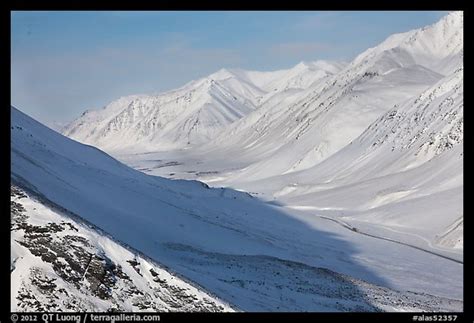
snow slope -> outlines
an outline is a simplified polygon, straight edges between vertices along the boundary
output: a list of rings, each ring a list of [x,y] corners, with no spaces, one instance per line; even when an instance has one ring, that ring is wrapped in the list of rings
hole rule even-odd
[[[11,186],[12,229],[11,278],[12,283],[11,298],[11,311],[15,312],[70,311],[76,312],[139,311],[233,311],[228,305],[183,280],[142,255],[124,247],[100,231],[53,206],[24,192],[16,186]]]
[[[462,61],[463,49],[463,11],[454,11],[445,16],[437,22],[431,25],[404,33],[395,34],[387,38],[384,42],[373,48],[368,49],[354,60],[352,64],[357,64],[366,61],[387,51],[397,50],[405,53],[407,57],[416,63],[444,75],[448,74],[453,71],[453,66],[457,65]]]
[[[59,206],[89,222],[123,243],[203,287],[237,309],[248,311],[324,311],[425,310],[429,311],[458,310],[462,307],[462,265],[445,258],[386,241],[374,244],[372,239],[343,228],[327,220],[311,217],[302,212],[288,212],[283,208],[263,202],[245,193],[223,188],[209,188],[205,184],[194,181],[171,180],[147,175],[127,167],[96,148],[78,143],[47,128],[12,107],[11,177],[13,181],[48,202]],[[20,262],[16,260],[14,267],[19,268]],[[443,268],[442,275],[436,268]]]
[[[342,218],[346,221],[354,220],[391,228],[403,233],[419,235],[418,243],[431,248],[447,247],[457,249],[462,255],[463,181],[463,68],[461,64],[455,71],[419,95],[392,109],[372,123],[363,134],[335,154],[316,166],[299,172],[255,182],[250,181],[242,186],[269,192],[283,203]]]
[[[228,151],[238,156],[253,158],[253,163],[238,177],[253,178],[261,178],[307,168],[323,160],[347,144],[361,133],[369,124],[395,104],[408,98],[424,89],[438,80],[440,75],[414,67],[408,68],[369,80],[373,75],[363,73],[354,78],[350,83],[340,87],[334,84],[340,77],[333,76],[323,82],[317,82],[316,87],[304,91],[305,96],[301,99],[301,93],[291,93],[283,98],[271,99],[257,110],[233,124],[215,139],[204,146],[201,151]],[[413,83],[407,83],[405,79],[410,79]]]
[[[246,161],[248,166],[240,173],[229,174],[228,180],[234,182],[257,179],[297,171],[316,165],[342,148],[356,138],[375,120],[389,110],[425,90],[437,82],[445,75],[449,75],[462,62],[463,44],[463,15],[459,11],[448,15],[435,24],[405,33],[391,36],[379,45],[364,52],[339,72],[322,79],[296,95],[290,92],[287,96],[281,96],[264,104],[258,109],[234,123],[201,149],[203,155],[216,151],[236,155]]]

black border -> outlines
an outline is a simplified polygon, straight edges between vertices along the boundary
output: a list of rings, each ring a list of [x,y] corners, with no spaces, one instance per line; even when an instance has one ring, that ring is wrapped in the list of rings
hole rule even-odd
[[[6,240],[1,246],[9,251],[10,241],[9,221],[10,203],[9,199],[10,185],[10,143],[11,138],[10,129],[10,110],[6,105],[11,103],[11,87],[10,81],[11,67],[11,11],[48,10],[60,11],[65,10],[212,10],[237,10],[241,11],[256,10],[372,10],[398,10],[402,11],[415,10],[464,10],[465,33],[464,37],[465,43],[464,50],[468,57],[472,51],[472,42],[465,36],[470,34],[471,25],[470,20],[473,16],[468,8],[468,1],[448,1],[440,2],[413,0],[380,1],[375,2],[350,0],[344,3],[332,1],[273,1],[272,3],[243,1],[222,1],[199,0],[191,1],[177,0],[118,2],[100,0],[92,1],[88,0],[56,1],[32,1],[18,0],[8,2],[7,8],[3,9],[0,18],[3,31],[3,45],[2,56],[4,72],[4,76],[10,95],[2,95],[2,99],[9,102],[5,102],[1,119],[4,123],[0,128],[0,138],[3,142],[2,164],[2,218],[4,222],[0,227],[3,232],[0,236]],[[162,323],[171,320],[187,321],[198,320],[235,321],[291,320],[320,322],[349,321],[359,321],[414,322],[413,315],[457,315],[457,322],[474,322],[474,311],[472,301],[474,294],[472,282],[473,269],[471,241],[464,239],[464,313],[275,313],[159,313]],[[2,266],[2,281],[0,285],[2,309],[0,313],[0,323],[11,322],[10,303],[10,259],[6,258],[9,253],[5,250],[4,254],[5,260]],[[470,159],[474,143],[471,136],[469,127],[465,127],[464,144],[468,149],[464,149],[464,158]],[[464,60],[465,80],[469,83],[471,69],[469,57]],[[469,163],[464,163],[464,177],[469,179],[465,182],[469,188],[471,171]],[[469,214],[464,219],[464,227],[471,228],[473,221]],[[469,119],[473,105],[467,104],[464,114]],[[471,102],[468,94],[466,102]],[[41,318],[41,313],[37,313]]]

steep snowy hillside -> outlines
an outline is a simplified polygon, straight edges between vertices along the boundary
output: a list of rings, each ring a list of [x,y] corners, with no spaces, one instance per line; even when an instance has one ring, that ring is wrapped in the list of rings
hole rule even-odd
[[[341,71],[314,84],[304,91],[295,96],[291,92],[286,101],[284,97],[269,102],[232,125],[204,147],[203,151],[226,151],[248,161],[248,166],[239,174],[229,174],[229,180],[234,182],[267,177],[309,168],[335,153],[356,138],[375,120],[394,106],[401,103],[431,86],[441,79],[443,75],[450,74],[462,60],[462,36],[463,32],[462,13],[456,12],[448,15],[435,24],[424,28],[392,36],[378,46],[365,51]]]
[[[291,69],[272,72],[263,72],[223,69],[202,79],[191,82],[179,89],[157,95],[146,95],[125,97],[113,102],[101,110],[84,112],[81,116],[62,129],[63,134],[77,140],[111,151],[132,149],[136,151],[159,149],[179,148],[208,141],[214,136],[229,125],[245,116],[271,97],[279,93],[291,90],[300,90],[325,77],[338,71],[342,64],[318,61],[311,63],[301,63]]]
[[[11,296],[11,311],[72,311],[76,312],[137,311],[213,311],[232,311],[232,308],[164,269],[149,259],[126,248],[91,226],[52,205],[31,196],[15,186],[11,186],[11,229],[12,233],[11,276],[12,285]]]
[[[55,308],[61,300],[50,300],[42,289],[67,290],[79,299],[87,299],[101,309],[108,308],[96,295],[95,269],[103,268],[108,276],[107,258],[121,265],[122,272],[138,284],[137,288],[150,297],[151,304],[161,296],[154,293],[150,267],[156,268],[154,272],[167,277],[159,268],[166,268],[198,284],[235,308],[247,311],[350,311],[405,310],[454,311],[462,309],[462,265],[455,261],[388,241],[373,242],[371,238],[343,228],[332,222],[297,212],[291,213],[281,207],[263,202],[245,193],[223,188],[210,188],[199,182],[166,179],[147,175],[129,168],[94,147],[80,144],[45,127],[12,107],[11,176],[13,182],[39,198],[78,216],[102,230],[115,239],[152,259],[138,258],[127,264],[119,262],[132,256],[133,252],[113,252],[116,245],[105,246],[100,242],[109,241],[54,212],[47,211],[40,204],[27,200],[14,200],[25,208],[27,218],[18,215],[20,227],[14,229],[17,240],[13,245],[16,260],[12,265],[16,289],[23,295],[21,286],[32,287],[36,294],[24,296],[26,306],[19,303],[18,308],[30,308],[28,301],[36,297]],[[65,289],[64,277],[58,278],[54,266],[72,266],[78,262],[76,272],[84,272],[80,254],[84,248],[90,254],[100,253],[99,258],[91,257],[92,272],[83,276],[84,287]],[[71,244],[78,248],[78,254],[65,253],[63,262],[47,252],[67,243],[76,234],[91,242],[93,247],[89,248],[79,241]],[[110,290],[113,298],[127,289],[126,278]],[[45,259],[34,252],[37,246],[44,248]],[[117,302],[119,307],[130,308],[133,304]],[[196,295],[196,290],[186,286],[188,295]],[[171,288],[160,291],[166,295],[173,292]],[[48,235],[43,242],[40,235]],[[160,304],[166,309],[170,304]]]
[[[265,190],[286,204],[350,221],[361,221],[394,229],[400,233],[403,240],[409,235],[416,235],[413,239],[420,245],[433,248],[448,247],[462,252],[463,206],[463,70],[461,65],[450,75],[444,78],[430,88],[399,106],[393,108],[370,125],[364,133],[351,143],[318,165],[303,171],[243,185],[254,190]]]
[[[462,62],[463,48],[463,12],[457,11],[447,15],[435,24],[404,33],[396,34],[392,35],[379,45],[366,51],[357,57],[352,64],[359,64],[381,54],[386,51],[397,50],[402,52],[417,64],[421,65],[444,75],[451,73],[456,65]]]

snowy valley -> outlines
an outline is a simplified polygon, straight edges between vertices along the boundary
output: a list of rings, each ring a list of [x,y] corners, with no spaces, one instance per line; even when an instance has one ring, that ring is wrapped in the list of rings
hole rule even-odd
[[[463,311],[463,13],[452,12],[433,25],[392,36],[348,62],[323,61],[302,62],[289,69],[265,72],[226,68],[166,93],[122,97],[99,110],[88,110],[57,133],[11,106],[12,310],[103,311]]]

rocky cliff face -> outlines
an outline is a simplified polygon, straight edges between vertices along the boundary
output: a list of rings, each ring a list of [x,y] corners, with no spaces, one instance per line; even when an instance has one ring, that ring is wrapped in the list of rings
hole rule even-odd
[[[141,256],[129,250],[83,223],[78,222],[34,198],[16,186],[11,186],[11,205],[12,257],[11,270],[13,287],[12,292],[12,311],[185,311],[232,311],[230,307]]]

